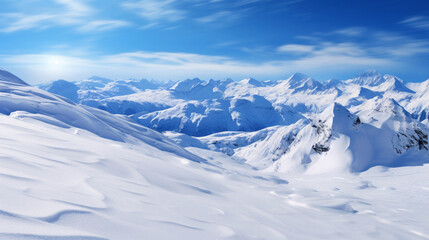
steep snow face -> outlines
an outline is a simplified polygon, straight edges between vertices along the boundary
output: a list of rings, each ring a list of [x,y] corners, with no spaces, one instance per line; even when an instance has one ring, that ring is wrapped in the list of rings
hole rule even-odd
[[[253,134],[253,136],[247,138],[246,144],[237,144],[240,148],[235,149],[233,156],[241,158],[246,160],[246,162],[258,168],[266,168],[270,166],[281,157],[289,151],[289,147],[294,141],[298,133],[309,121],[306,119],[302,119],[296,123],[286,126],[273,127],[258,131],[257,134]],[[221,142],[216,136],[211,136],[212,141]],[[235,140],[230,141],[234,143],[238,141],[234,139]],[[259,138],[255,138],[256,135]],[[226,146],[226,143],[222,144]]]
[[[285,80],[280,83],[279,82],[279,87],[281,83],[281,85],[286,85],[290,87],[288,88],[296,88],[300,86],[306,81],[311,79],[310,77],[304,74],[300,73],[296,73],[292,75],[292,76]]]
[[[16,76],[9,72],[0,68],[0,82],[11,83],[22,85],[29,85],[26,83],[22,80]]]
[[[380,90],[387,92],[391,91],[394,92],[399,92],[412,93],[416,93],[404,85],[403,80],[402,80],[392,75],[386,75],[383,77],[385,80],[385,82],[379,86]]]
[[[374,70],[369,70],[359,75],[352,79],[348,80],[348,83],[351,83],[363,86],[371,86],[369,87],[377,86],[384,82],[385,82],[385,80],[382,75],[378,72]]]
[[[414,121],[409,113],[393,99],[373,99],[360,106],[357,114],[358,114],[363,121],[372,125],[378,128],[385,126],[389,127],[396,131],[401,127],[392,123],[394,122],[400,124],[408,124]]]
[[[243,84],[248,84],[258,87],[262,87],[266,85],[264,83],[257,80],[253,78],[246,78],[248,79],[244,79],[240,82]]]
[[[376,92],[371,90],[367,88],[361,87],[359,93],[359,95],[357,96],[367,99],[371,99],[375,97],[382,97],[382,93],[380,92]]]
[[[292,76],[285,80],[278,83],[275,87],[279,89],[283,89],[284,90],[289,89],[294,93],[301,93],[312,94],[320,92],[327,90],[326,86],[321,83],[318,81],[313,79],[308,76],[301,73],[296,73],[292,75]]]
[[[392,99],[379,102],[375,102],[361,108],[371,106],[370,110],[360,112],[358,116],[349,112],[346,108],[336,103],[329,107],[310,123],[303,121],[287,126],[274,129],[262,139],[234,150],[234,156],[245,159],[247,163],[266,171],[274,171],[294,173],[301,172],[312,174],[339,172],[361,172],[377,165],[392,166],[419,165],[428,162],[428,130],[424,125],[411,118],[409,114]],[[218,141],[212,135],[211,141]]]
[[[404,103],[404,107],[411,113],[420,121],[426,121],[429,117],[429,79],[425,81],[420,83],[408,83],[407,86],[411,89],[417,93],[410,98],[404,101],[405,100],[401,101]],[[403,99],[398,99],[401,100]]]

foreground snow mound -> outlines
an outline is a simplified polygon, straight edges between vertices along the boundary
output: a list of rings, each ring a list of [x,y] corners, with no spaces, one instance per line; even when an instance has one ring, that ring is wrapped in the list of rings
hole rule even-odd
[[[171,152],[161,150],[141,142],[117,142],[91,134],[78,133],[45,122],[28,119],[17,119],[0,113],[0,149],[0,192],[2,196],[0,203],[0,238],[11,240],[42,239],[71,240],[106,240],[175,239],[179,238],[190,239],[318,239],[322,238],[333,239],[419,239],[429,234],[427,227],[427,202],[428,182],[427,167],[386,169],[377,168],[358,176],[344,174],[323,176],[288,175],[288,177],[270,173],[262,173],[223,154],[194,148],[188,149],[209,160],[211,164],[197,163]]]
[[[11,83],[19,85],[29,85],[26,83],[22,80],[16,76],[9,72],[0,68],[0,82],[7,83],[11,84]]]

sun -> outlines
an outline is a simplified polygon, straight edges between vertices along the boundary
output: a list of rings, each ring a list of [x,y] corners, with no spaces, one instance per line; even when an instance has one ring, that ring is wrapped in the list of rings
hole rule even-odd
[[[59,64],[59,60],[58,59],[54,59],[53,63],[54,65],[58,65]]]

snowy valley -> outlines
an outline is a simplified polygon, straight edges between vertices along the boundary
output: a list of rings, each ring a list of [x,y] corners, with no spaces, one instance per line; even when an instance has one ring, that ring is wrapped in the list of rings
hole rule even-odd
[[[350,79],[321,82],[299,73],[279,81],[259,81],[252,78],[236,81],[230,79],[204,81],[197,78],[174,82],[160,83],[143,79],[115,80],[95,77],[75,82],[59,80],[33,87],[9,72],[0,69],[0,193],[0,239],[7,239],[90,240],[107,239],[429,239],[429,233],[429,141],[429,79],[420,83],[405,82],[397,77],[369,71]]]

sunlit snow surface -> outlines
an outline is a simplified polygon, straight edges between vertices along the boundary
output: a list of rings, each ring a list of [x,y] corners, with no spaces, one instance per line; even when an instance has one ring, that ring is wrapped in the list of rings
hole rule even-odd
[[[255,132],[228,132],[196,138],[174,133],[166,133],[172,140],[161,134],[131,122],[125,117],[78,105],[57,96],[28,86],[14,78],[0,81],[0,239],[74,240],[123,239],[378,239],[429,239],[429,165],[425,165],[427,153],[416,145],[404,148],[403,144],[415,135],[415,130],[426,127],[413,121],[394,101],[376,102],[375,113],[369,110],[360,114],[373,116],[383,127],[379,129],[369,123],[358,123],[357,117],[339,104],[332,105],[319,115],[320,121],[303,119],[287,126],[276,126]],[[377,156],[388,150],[407,150],[406,157],[419,156],[418,162],[403,162],[415,166],[391,167],[371,166],[379,164],[394,166],[396,159],[374,158],[365,172],[353,171],[353,163],[362,163],[364,155],[360,155],[357,162],[352,161],[362,141],[357,131],[364,131],[369,140],[373,132],[391,136],[397,130],[409,137],[399,137],[396,143],[385,142],[380,150],[373,146],[372,152]],[[328,144],[331,150],[318,154],[310,144]],[[238,156],[221,153],[226,149],[232,149]],[[303,155],[290,162],[288,156],[297,156]],[[296,138],[302,139],[294,143],[288,140]],[[228,142],[237,144],[228,147]]]
[[[169,152],[159,150],[143,143],[130,144],[104,139],[84,131],[73,129],[66,130],[32,120],[20,120],[1,115],[0,119],[2,136],[0,140],[0,193],[0,239],[265,239],[423,239],[429,237],[429,174],[429,166],[394,168],[389,169],[377,167],[359,175],[346,174],[334,175],[286,175],[261,173],[220,153],[194,148],[187,149],[208,159],[211,165],[193,162]]]

